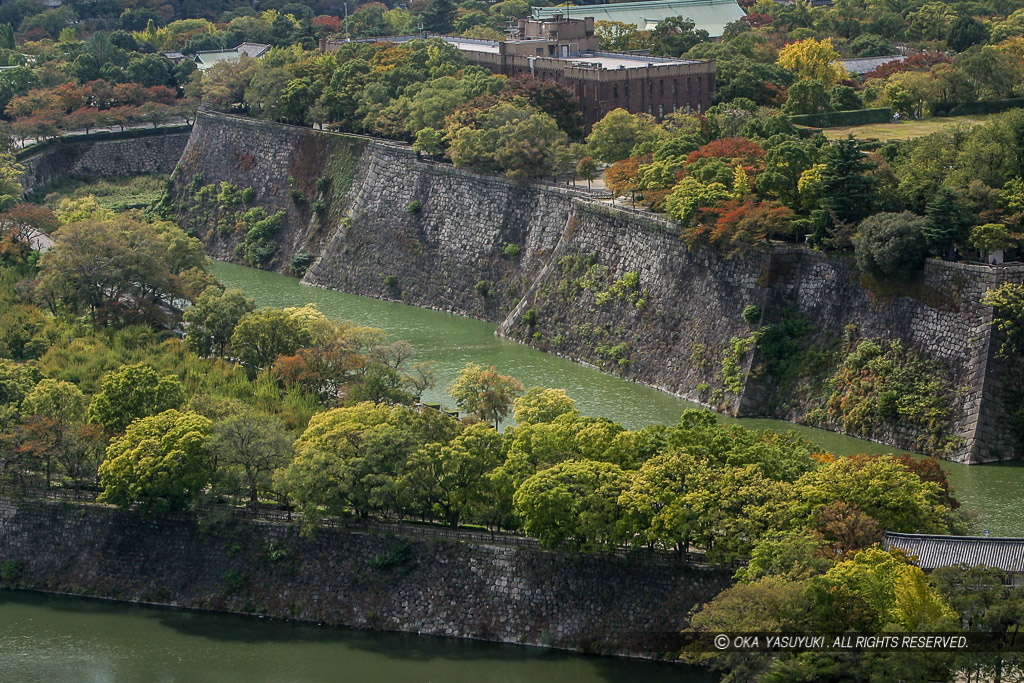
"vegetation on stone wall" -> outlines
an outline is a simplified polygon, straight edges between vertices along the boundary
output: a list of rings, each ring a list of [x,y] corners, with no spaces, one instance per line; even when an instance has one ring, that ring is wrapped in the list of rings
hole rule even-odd
[[[879,438],[889,433],[916,432],[915,450],[936,453],[947,453],[960,445],[962,439],[951,432],[962,391],[946,379],[948,372],[936,361],[928,358],[899,340],[864,340],[853,340],[836,372],[826,383],[831,392],[821,407],[808,414],[807,419],[812,423],[832,425],[848,433],[869,438]]]

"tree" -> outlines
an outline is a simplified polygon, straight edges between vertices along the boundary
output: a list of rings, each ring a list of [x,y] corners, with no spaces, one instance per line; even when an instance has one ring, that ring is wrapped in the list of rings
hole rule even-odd
[[[106,458],[99,468],[100,483],[103,490],[97,500],[126,508],[138,503],[144,512],[159,514],[176,509],[182,509],[198,497],[209,481],[212,471],[208,449],[211,421],[197,413],[168,410],[158,414],[143,418],[131,424],[124,435],[112,441],[107,450]]]
[[[440,411],[426,410],[420,412],[408,407],[368,403],[317,413],[295,444],[296,458],[276,476],[280,488],[297,503],[307,520],[314,521],[322,514],[346,514],[350,508],[361,517],[373,511],[394,511],[401,505],[401,489],[397,481],[410,455],[429,443],[447,444],[455,437],[457,422]]]
[[[676,58],[681,56],[696,45],[709,40],[709,33],[703,29],[695,29],[695,24],[692,20],[679,16],[670,16],[658,22],[655,28],[651,33],[651,52],[656,55]]]
[[[645,114],[631,114],[624,109],[619,108],[611,111],[592,127],[592,131],[587,138],[587,144],[594,157],[607,163],[612,163],[629,157],[634,146],[657,139],[660,133],[652,116]]]
[[[230,473],[235,469],[241,473],[241,480],[248,493],[250,505],[257,506],[261,492],[265,494],[272,490],[271,476],[275,470],[287,464],[292,453],[292,441],[280,420],[248,408],[246,408],[229,415],[213,424],[210,445],[214,464],[213,469],[215,473],[222,469]]]
[[[864,220],[859,226],[857,234],[853,238],[858,268],[879,278],[907,279],[917,273],[923,264],[927,251],[923,233],[927,225],[927,220],[908,212],[896,213],[878,213]]]
[[[111,220],[83,220],[64,225],[60,230],[55,245],[41,259],[42,271],[36,292],[37,297],[55,312],[60,309],[89,313],[96,324],[113,323],[123,325],[135,322],[154,324],[165,321],[167,305],[184,296],[177,275],[180,267],[190,268],[202,259],[201,244],[172,225],[143,223],[122,215]],[[57,217],[66,216],[63,203]]]
[[[952,190],[942,186],[929,201],[926,208],[926,222],[922,229],[922,234],[932,254],[942,256],[954,253],[956,245],[963,245],[967,241],[973,220],[969,210],[960,196]]]
[[[454,3],[450,0],[430,0],[429,4],[423,12],[420,18],[424,29],[429,32],[439,34],[450,34],[453,28],[456,11]]]
[[[832,110],[830,100],[823,84],[819,81],[813,80],[800,80],[789,88],[787,100],[782,109],[783,113],[789,115],[815,114]]]
[[[515,399],[513,416],[518,425],[524,425],[553,422],[557,418],[563,415],[578,417],[579,413],[575,408],[575,401],[567,395],[564,389],[546,389],[539,387],[532,387],[522,396]]]
[[[238,321],[231,336],[231,347],[233,351],[252,374],[261,369],[270,367],[279,356],[294,354],[297,349],[310,343],[311,337],[309,332],[297,317],[282,309],[269,307],[244,314]]]
[[[578,550],[596,550],[616,543],[619,539],[619,525],[622,515],[618,500],[629,484],[629,476],[615,464],[583,460],[569,460],[539,472],[525,481],[514,493],[514,504],[526,532],[548,547],[557,547],[567,544]]]
[[[598,165],[596,161],[593,157],[588,155],[581,158],[576,165],[576,174],[586,180],[588,184],[590,190],[592,181],[598,176]]]
[[[848,224],[859,222],[873,213],[877,200],[878,179],[869,173],[877,166],[863,151],[861,143],[851,135],[846,138],[834,141],[823,151],[820,173],[820,192],[819,209],[811,216],[815,221],[814,240],[820,242],[831,239],[834,247],[844,247]]]
[[[500,435],[488,425],[479,423],[468,427],[447,445],[435,442],[427,445],[410,455],[399,483],[403,490],[407,490],[414,501],[414,508],[436,514],[453,528],[472,511],[481,509],[491,499],[487,476],[501,461],[502,440]]]
[[[202,356],[209,356],[213,354],[224,356],[237,324],[247,314],[255,310],[255,301],[246,297],[241,289],[229,288],[222,291],[215,287],[209,287],[200,294],[196,303],[186,310],[183,317],[187,327],[185,342],[187,348]]]
[[[117,370],[105,374],[102,380],[100,392],[94,396],[88,411],[89,421],[99,424],[112,433],[122,433],[135,420],[180,407],[185,401],[184,388],[179,379],[173,375],[159,376],[151,366],[145,364],[123,365]]]
[[[82,427],[86,414],[87,400],[81,390],[72,383],[50,379],[43,379],[26,395],[21,407],[22,414],[33,415],[43,422],[38,426],[50,436],[52,447],[45,452],[45,471],[46,487],[50,486],[52,470],[51,455],[62,465],[67,465],[72,474],[72,479],[80,479],[74,475],[80,473],[79,462],[88,452],[88,445],[82,437]]]
[[[827,87],[834,85],[847,77],[846,71],[840,63],[840,56],[833,46],[831,38],[826,38],[820,41],[813,38],[806,38],[786,45],[779,53],[777,63],[793,73],[798,81],[815,80]]]
[[[988,38],[989,32],[985,24],[971,16],[965,14],[957,17],[950,26],[945,38],[948,46],[957,52],[962,52],[975,45],[985,42]]]
[[[443,136],[441,131],[431,127],[424,127],[417,132],[413,148],[417,152],[421,151],[433,157],[439,155],[443,149]]]
[[[699,510],[694,501],[694,493],[706,485],[708,474],[707,464],[684,450],[657,455],[644,462],[633,475],[629,486],[620,497],[619,504],[623,509],[625,524],[634,544],[650,544],[674,549],[682,556],[689,551],[692,538],[697,527]]]
[[[787,139],[769,149],[765,159],[765,170],[757,176],[757,186],[760,192],[773,194],[791,208],[799,208],[799,181],[802,174],[813,166],[817,149],[811,145],[797,140]]]
[[[912,533],[945,533],[948,528],[949,509],[939,502],[940,489],[937,483],[923,481],[895,458],[886,456],[851,456],[804,474],[797,482],[801,505],[806,507],[810,516],[820,515],[823,509],[838,502],[855,506],[875,520],[882,529]]]
[[[984,253],[989,253],[1012,248],[1018,245],[1020,241],[1019,236],[1010,232],[1005,225],[996,223],[989,223],[972,227],[968,243],[974,248]]]
[[[523,385],[511,376],[499,374],[494,366],[486,368],[474,363],[469,363],[461,370],[449,392],[461,410],[471,413],[483,420],[493,423],[496,429],[503,418],[509,413],[515,399],[524,389]]]

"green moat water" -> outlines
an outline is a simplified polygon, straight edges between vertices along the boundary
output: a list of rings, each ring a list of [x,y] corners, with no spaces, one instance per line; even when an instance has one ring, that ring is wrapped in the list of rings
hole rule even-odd
[[[95,600],[0,590],[0,680],[9,683],[94,683],[195,682],[240,683],[326,682],[351,683],[564,683],[676,682],[709,683],[716,678],[701,669],[670,664],[578,655],[535,648],[436,637],[330,628],[238,616],[128,605]]]
[[[243,289],[261,305],[296,306],[314,302],[328,316],[385,329],[392,339],[406,339],[416,348],[419,359],[436,361],[437,385],[423,397],[426,401],[443,403],[450,407],[452,403],[446,392],[458,372],[468,361],[497,366],[502,372],[515,376],[527,386],[563,387],[584,414],[611,418],[632,429],[655,423],[674,424],[683,410],[696,405],[649,387],[634,383],[520,344],[494,337],[496,325],[436,311],[300,285],[295,278],[225,263],[215,263],[214,272],[225,284]],[[965,466],[947,462],[950,480],[963,504],[982,513],[983,527],[995,536],[1024,536],[1024,465]],[[780,420],[764,419],[740,419],[735,422],[754,428],[797,431],[830,452],[840,455],[859,453],[901,453],[906,451]]]

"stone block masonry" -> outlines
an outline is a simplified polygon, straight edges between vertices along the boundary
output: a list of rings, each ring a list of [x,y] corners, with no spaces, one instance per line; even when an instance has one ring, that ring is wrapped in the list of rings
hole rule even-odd
[[[477,175],[423,159],[401,145],[219,115],[201,114],[180,164],[179,201],[187,203],[189,174],[202,173],[205,184],[224,180],[255,189],[254,205],[287,213],[287,223],[270,267],[287,273],[291,256],[303,250],[315,260],[304,276],[306,284],[428,307],[499,323],[498,334],[738,415],[763,415],[799,419],[822,400],[820,393],[782,402],[750,348],[754,328],[741,318],[747,305],[762,308],[761,324],[779,323],[786,311],[802,316],[822,347],[840,338],[848,328],[865,338],[898,339],[944,369],[942,379],[958,389],[949,433],[961,438],[950,457],[964,463],[1024,458],[1024,445],[1014,431],[1011,369],[997,357],[998,343],[992,343],[991,310],[979,303],[985,291],[1005,281],[1024,281],[1024,266],[990,267],[929,261],[915,286],[883,291],[866,286],[848,254],[825,254],[798,247],[764,245],[731,260],[712,248],[688,249],[679,238],[679,228],[664,218],[593,200],[584,193],[541,183],[514,184],[498,177]],[[233,259],[244,234],[222,232],[194,217],[184,226],[203,236],[215,257]],[[921,435],[903,427],[864,435],[897,446],[912,449]],[[304,192],[311,202],[297,208],[288,187]],[[314,199],[323,200],[319,214],[307,207]],[[331,191],[312,190],[314,178]]]
[[[45,189],[50,185],[66,178],[110,177],[149,174],[170,174],[174,169],[191,135],[190,128],[174,127],[155,131],[142,137],[126,137],[120,140],[108,134],[60,139],[44,144],[38,152],[29,154],[19,161],[26,171],[20,182],[26,194]],[[138,130],[127,133],[138,135]]]
[[[307,538],[290,525],[233,519],[218,525],[200,525],[191,519],[146,519],[133,512],[63,503],[0,500],[0,565],[15,563],[21,571],[15,587],[190,608],[221,610],[336,625],[549,646],[575,650],[641,655],[651,653],[636,649],[636,634],[677,632],[685,627],[689,612],[729,585],[731,571],[632,562],[624,558],[591,555],[575,556],[501,546],[395,537],[326,528]]]

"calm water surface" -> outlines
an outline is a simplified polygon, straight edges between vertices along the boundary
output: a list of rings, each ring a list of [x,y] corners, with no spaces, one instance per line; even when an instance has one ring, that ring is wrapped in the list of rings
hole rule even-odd
[[[500,371],[515,376],[527,386],[563,387],[584,414],[611,418],[633,429],[654,423],[674,424],[683,410],[696,405],[667,394],[495,336],[493,324],[426,309],[300,285],[295,278],[220,262],[214,264],[213,271],[225,284],[243,289],[261,305],[294,306],[315,303],[326,315],[386,330],[392,339],[407,339],[417,350],[419,359],[436,361],[438,385],[424,396],[426,402],[453,403],[446,393],[458,371],[468,362],[497,366]],[[1024,536],[1024,466],[1012,465],[964,466],[947,462],[948,474],[963,504],[982,513],[984,527],[994,535]],[[840,456],[858,453],[903,453],[893,448],[779,420],[761,419],[734,420],[751,428],[783,430],[794,429],[823,448]]]
[[[542,649],[406,634],[382,633],[322,627],[228,615],[136,606],[77,598],[0,590],[0,681],[7,683],[78,683],[213,682],[464,683],[577,683],[678,682],[709,683],[716,679],[700,669],[670,664],[567,654]]]

